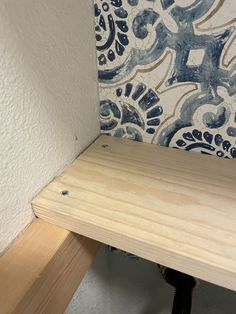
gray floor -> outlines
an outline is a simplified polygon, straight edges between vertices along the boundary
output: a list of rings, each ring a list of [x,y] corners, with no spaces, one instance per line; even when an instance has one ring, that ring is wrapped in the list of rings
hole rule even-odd
[[[173,290],[162,278],[156,265],[148,261],[142,259],[138,260],[133,260],[116,253],[110,253],[105,245],[100,251],[90,270],[86,275],[79,289],[74,296],[65,313],[66,314],[170,314],[173,295]],[[194,292],[192,314],[236,314],[236,293],[205,282],[200,282],[200,284]]]

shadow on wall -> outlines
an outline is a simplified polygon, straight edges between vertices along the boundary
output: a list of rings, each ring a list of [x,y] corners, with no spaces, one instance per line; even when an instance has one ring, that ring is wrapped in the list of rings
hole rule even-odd
[[[3,0],[0,4],[0,140],[1,147],[0,179],[0,216],[0,252],[4,250],[17,235],[32,221],[33,217],[30,202],[34,195],[53,178],[56,174],[94,139],[99,133],[97,83],[97,79],[94,32],[93,25],[93,6],[91,1],[81,1],[73,0],[69,1],[69,6],[67,0],[44,0],[40,1],[22,0]]]
[[[173,300],[173,290],[163,279],[158,270],[156,264],[143,259],[136,261],[119,254],[115,254],[108,251],[106,247],[102,247],[92,266],[91,270],[87,273],[78,290],[75,294],[72,301],[65,312],[65,314],[82,314],[122,314],[126,313],[131,314],[170,314]],[[193,307],[192,314],[234,314],[236,305],[235,292],[201,281],[200,288],[194,289]]]
[[[163,280],[156,265],[148,261],[141,260],[132,260],[119,254],[109,252],[107,247],[103,246],[95,260],[89,272],[87,273],[78,290],[75,294],[70,304],[64,314],[77,314],[79,309],[80,314],[121,314],[125,313],[132,314],[169,314],[171,310],[172,296],[171,289]]]

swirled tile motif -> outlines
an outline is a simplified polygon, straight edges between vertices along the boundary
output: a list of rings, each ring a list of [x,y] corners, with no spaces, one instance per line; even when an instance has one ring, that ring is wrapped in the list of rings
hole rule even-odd
[[[192,150],[225,158],[236,158],[236,9],[235,0],[95,0],[95,23],[101,113],[101,132],[120,137],[188,150]]]
[[[101,118],[101,130],[105,132],[109,132],[113,135],[119,137],[127,137],[134,140],[141,141],[150,141],[160,124],[162,118],[163,110],[160,104],[160,99],[155,91],[147,87],[143,82],[136,85],[128,83],[123,86],[110,90],[109,98],[103,97],[100,104],[101,108],[100,112]]]

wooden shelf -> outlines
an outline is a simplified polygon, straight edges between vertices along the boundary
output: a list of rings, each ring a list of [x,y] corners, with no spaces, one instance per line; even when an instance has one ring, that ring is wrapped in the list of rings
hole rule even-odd
[[[33,201],[33,207],[36,215],[48,221],[83,235],[128,251],[150,260],[176,269],[225,287],[236,290],[236,161],[228,160],[210,156],[178,150],[106,136],[101,136],[71,165],[42,191]]]

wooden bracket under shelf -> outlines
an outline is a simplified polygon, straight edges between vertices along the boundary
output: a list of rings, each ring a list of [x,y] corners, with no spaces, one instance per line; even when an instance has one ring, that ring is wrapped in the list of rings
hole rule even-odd
[[[51,314],[53,313],[62,314],[67,306],[94,258],[100,245],[98,242],[78,235],[46,222],[40,219],[36,219],[26,230],[0,258],[0,313],[3,314],[34,314],[38,313]]]

